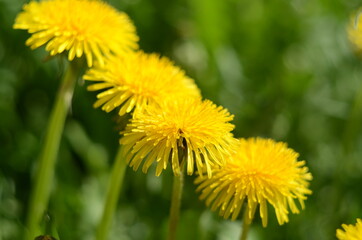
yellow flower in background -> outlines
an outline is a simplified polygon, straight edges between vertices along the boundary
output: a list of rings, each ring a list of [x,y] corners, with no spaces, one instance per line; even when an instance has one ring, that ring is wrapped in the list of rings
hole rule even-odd
[[[350,23],[347,28],[348,36],[350,40],[355,46],[358,50],[358,51],[362,51],[362,24],[361,11],[357,12],[359,13],[353,15],[351,18]]]
[[[344,230],[338,229],[337,228],[336,235],[339,240],[362,240],[362,221],[361,219],[357,219],[357,221],[356,225],[350,225],[342,224],[342,226]]]
[[[306,194],[312,194],[308,188],[309,182],[312,178],[304,161],[297,161],[298,153],[291,149],[283,142],[276,142],[270,139],[254,138],[249,139],[240,139],[240,144],[236,153],[229,159],[224,167],[213,171],[213,175],[211,179],[206,179],[199,176],[195,181],[198,186],[197,191],[201,191],[200,200],[206,200],[206,205],[211,207],[213,211],[220,209],[220,215],[227,219],[231,216],[232,220],[236,220],[245,200],[247,203],[247,221],[250,223],[254,216],[257,206],[260,205],[260,214],[264,228],[267,224],[267,203],[273,206],[280,225],[288,221],[289,207],[292,213],[300,213],[294,201],[298,200],[303,210],[304,206],[304,200],[306,200]]]
[[[68,58],[71,62],[75,57],[80,57],[85,55],[88,66],[92,66],[96,59],[103,66],[105,56],[113,54],[124,54],[129,52],[138,48],[137,42],[138,38],[135,27],[129,18],[125,13],[119,12],[114,8],[102,1],[98,0],[46,0],[38,2],[34,0],[23,6],[23,12],[19,13],[15,21],[14,28],[28,30],[32,35],[25,43],[33,49],[44,45],[51,56],[68,51]]]
[[[195,164],[199,173],[206,171],[210,178],[212,174],[211,169],[223,165],[225,161],[225,157],[230,155],[237,143],[237,141],[230,132],[235,126],[228,122],[234,118],[227,110],[217,106],[208,100],[202,101],[200,98],[178,99],[171,98],[166,101],[162,101],[158,104],[152,104],[140,111],[136,110],[131,121],[127,126],[123,138],[119,141],[123,145],[124,153],[126,160],[132,168],[136,171],[144,160],[142,169],[145,174],[153,162],[157,162],[156,175],[159,176],[163,170],[167,168],[169,162],[171,163],[174,174],[178,175],[180,171],[180,165],[185,164],[189,175],[193,174]]]
[[[132,111],[134,107],[140,108],[150,103],[157,101],[157,99],[163,100],[169,96],[176,98],[200,97],[200,93],[193,80],[187,77],[182,69],[176,66],[167,57],[161,57],[157,54],[147,54],[141,51],[139,51],[124,57],[112,57],[107,60],[105,66],[98,66],[91,68],[85,75],[83,79],[96,82],[87,88],[91,91],[104,90],[96,96],[98,99],[94,105],[94,107],[102,106],[103,111],[109,112],[120,106],[119,115],[123,115]]]

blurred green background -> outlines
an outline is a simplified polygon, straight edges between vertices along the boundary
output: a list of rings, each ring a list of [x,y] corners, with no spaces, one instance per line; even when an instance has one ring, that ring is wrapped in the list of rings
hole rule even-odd
[[[130,15],[138,30],[141,48],[148,52],[156,52],[169,57],[186,70],[187,74],[195,79],[204,97],[228,108],[235,116],[235,137],[263,136],[286,142],[305,159],[314,177],[311,186],[313,193],[306,202],[306,209],[298,215],[290,215],[290,223],[278,227],[273,209],[269,207],[269,225],[262,229],[259,217],[255,221],[248,239],[297,239],[320,240],[335,239],[335,231],[343,223],[354,224],[357,217],[362,218],[362,60],[355,54],[346,34],[346,26],[349,22],[350,14],[358,9],[360,1],[356,0],[175,0],[114,0],[109,3]],[[64,65],[60,58],[49,60],[43,48],[33,51],[24,45],[29,35],[24,31],[11,29],[15,18],[25,1],[15,0],[0,0],[0,240],[19,239],[24,228],[24,222],[34,171],[45,128]],[[96,93],[86,91],[84,82],[79,78],[74,95],[72,108],[67,120],[60,150],[49,210],[49,215],[61,239],[92,239],[101,212],[110,168],[118,146],[120,124],[114,112],[108,114],[92,107]],[[147,175],[128,168],[110,239],[125,240],[164,239],[166,235],[172,177],[169,171],[156,178],[152,169]],[[187,176],[178,239],[217,240],[238,239],[241,224],[240,220],[233,222],[224,220],[208,210],[198,199],[193,182],[194,177]]]

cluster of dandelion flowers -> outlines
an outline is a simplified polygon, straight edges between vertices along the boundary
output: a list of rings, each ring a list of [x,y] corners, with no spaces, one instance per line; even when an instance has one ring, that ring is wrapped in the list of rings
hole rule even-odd
[[[276,142],[270,139],[256,138],[240,139],[240,144],[235,154],[229,159],[224,167],[219,169],[214,170],[212,178],[208,179],[199,177],[195,180],[195,184],[199,184],[197,191],[201,191],[200,200],[206,199],[206,205],[211,207],[213,211],[220,209],[219,214],[225,218],[236,219],[242,207],[244,200],[247,201],[247,216],[246,220],[250,223],[254,216],[257,207],[260,203],[260,214],[263,226],[267,226],[267,202],[274,207],[277,218],[280,225],[288,221],[289,207],[293,213],[298,213],[299,211],[294,201],[298,199],[302,208],[304,208],[304,201],[306,198],[306,194],[312,194],[308,188],[309,182],[312,178],[304,161],[297,161],[298,153],[291,149],[283,142]]]
[[[344,231],[340,229],[337,229],[336,234],[337,238],[340,240],[362,240],[362,221],[361,219],[357,219],[357,221],[356,225],[350,225],[342,224]]]
[[[193,174],[195,164],[199,173],[206,172],[210,178],[212,174],[211,169],[224,164],[226,156],[230,156],[232,152],[237,144],[237,140],[233,137],[230,131],[234,128],[234,124],[228,123],[234,118],[227,110],[214,104],[208,100],[203,101],[199,98],[191,98],[187,99],[171,99],[163,101],[158,104],[152,104],[142,110],[136,110],[131,121],[126,127],[124,134],[120,141],[123,146],[124,154],[128,163],[136,171],[143,161],[142,171],[146,173],[153,162],[157,162],[156,175],[159,176],[163,170],[167,168],[169,162],[171,163],[174,174],[177,175],[182,171],[180,165],[186,164],[187,174]]]
[[[168,96],[172,96],[175,98],[182,97],[186,98],[191,97],[200,97],[200,92],[193,80],[187,77],[184,71],[177,67],[167,57],[161,57],[157,54],[148,54],[138,50],[137,52],[130,54],[126,57],[112,57],[107,60],[105,66],[96,66],[92,68],[85,74],[84,79],[91,81],[96,82],[87,87],[91,91],[103,90],[97,96],[98,100],[95,102],[94,107],[102,106],[102,110],[109,112],[120,106],[119,115],[123,115],[127,112],[131,112],[135,106],[139,108],[156,101],[160,99],[162,100]]]
[[[133,50],[138,49],[136,30],[132,22],[126,14],[118,11],[101,0],[45,0],[40,2],[34,1],[24,5],[23,10],[17,17],[15,21],[14,28],[27,30],[32,34],[25,44],[34,49],[46,44],[46,49],[51,56],[68,51],[68,58],[71,62],[75,57],[80,57],[85,55],[88,66],[92,66],[95,59],[103,66],[105,57],[112,54],[125,54]]]

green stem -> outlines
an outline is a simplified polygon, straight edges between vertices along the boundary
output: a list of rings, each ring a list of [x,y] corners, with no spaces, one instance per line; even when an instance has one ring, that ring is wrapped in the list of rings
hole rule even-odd
[[[169,231],[168,240],[175,240],[176,238],[177,224],[178,226],[179,217],[181,202],[183,188],[184,178],[184,174],[183,167],[180,168],[182,169],[180,172],[178,176],[174,175],[173,184],[172,194],[170,212],[169,227]]]
[[[121,149],[121,145],[116,156],[114,165],[112,169],[111,176],[109,182],[107,195],[102,217],[100,224],[98,226],[96,238],[98,240],[106,240],[111,226],[113,217],[116,209],[121,187],[123,182],[124,177],[127,164],[126,163],[125,159],[122,158]]]
[[[248,210],[245,210],[244,214],[244,218],[242,222],[242,231],[241,235],[240,240],[246,240],[248,235],[251,223],[251,221],[249,224],[248,217]]]
[[[75,62],[71,62],[62,80],[61,85],[58,91],[55,102],[50,117],[47,128],[43,146],[41,150],[35,178],[34,186],[31,193],[30,202],[27,219],[27,225],[28,233],[25,239],[33,240],[38,235],[42,234],[40,225],[48,205],[54,173],[55,164],[66,117],[70,106],[76,80],[78,76],[79,70],[78,66]]]
[[[355,96],[351,111],[349,117],[346,122],[346,127],[344,133],[344,137],[343,141],[344,151],[347,155],[351,152],[353,143],[354,143],[360,129],[360,124],[362,117],[362,83],[361,85]]]

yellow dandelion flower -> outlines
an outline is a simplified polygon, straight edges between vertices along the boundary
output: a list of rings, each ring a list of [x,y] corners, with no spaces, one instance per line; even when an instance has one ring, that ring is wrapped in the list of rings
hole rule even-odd
[[[350,225],[342,224],[344,231],[340,229],[337,229],[336,234],[337,238],[340,240],[362,240],[362,221],[361,219],[357,219],[357,221],[356,225]]]
[[[87,88],[91,91],[104,90],[97,95],[98,100],[95,102],[94,107],[98,107],[102,105],[102,109],[108,113],[120,105],[119,115],[123,115],[132,111],[135,106],[139,108],[147,104],[157,101],[157,99],[163,99],[168,96],[179,97],[200,97],[200,93],[193,80],[189,78],[185,75],[184,71],[177,67],[166,57],[161,57],[157,54],[148,54],[141,51],[128,55],[126,58],[117,56],[109,58],[104,66],[99,66],[91,68],[85,75],[83,79],[97,82]]]
[[[142,171],[146,173],[153,162],[157,162],[156,175],[159,176],[163,170],[167,168],[169,160],[175,175],[179,174],[181,165],[185,162],[188,175],[194,174],[194,164],[200,172],[207,171],[208,176],[212,176],[211,169],[224,164],[226,156],[231,154],[232,146],[236,146],[237,141],[230,132],[235,127],[229,122],[234,118],[227,110],[217,106],[208,100],[203,101],[198,98],[191,98],[187,99],[172,99],[155,104],[150,105],[142,111],[135,111],[132,119],[125,129],[123,138],[119,141],[123,145],[124,153],[126,160],[132,168],[136,171],[144,160]]]
[[[68,50],[68,58],[71,62],[75,57],[80,57],[85,55],[88,66],[92,66],[95,59],[103,65],[105,56],[113,54],[124,54],[138,48],[137,43],[138,39],[134,25],[126,14],[118,11],[104,2],[99,0],[46,0],[38,2],[34,0],[23,6],[23,12],[19,13],[15,21],[14,28],[27,30],[33,35],[25,42],[32,50],[46,44],[46,49],[52,56]]]
[[[220,209],[219,214],[225,218],[236,219],[242,207],[244,200],[247,200],[247,221],[250,223],[254,216],[256,208],[260,204],[260,214],[264,228],[267,224],[267,202],[274,207],[277,218],[280,225],[288,221],[288,207],[294,213],[300,213],[294,201],[298,199],[302,208],[304,208],[305,195],[312,192],[307,188],[309,184],[307,181],[312,179],[312,175],[309,173],[304,161],[297,161],[298,153],[287,147],[286,143],[280,142],[276,142],[270,139],[254,138],[249,139],[240,139],[240,144],[235,154],[229,159],[224,167],[213,171],[213,175],[211,179],[206,179],[199,176],[195,181],[195,184],[199,184],[197,191],[201,191],[200,200],[206,199],[206,205],[211,207],[213,211]]]
[[[347,28],[348,36],[351,42],[354,44],[358,51],[362,51],[362,21],[361,14],[361,10],[356,14],[354,14],[351,18],[350,22]]]

